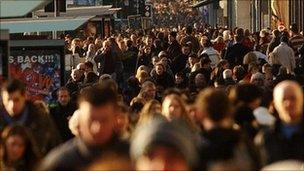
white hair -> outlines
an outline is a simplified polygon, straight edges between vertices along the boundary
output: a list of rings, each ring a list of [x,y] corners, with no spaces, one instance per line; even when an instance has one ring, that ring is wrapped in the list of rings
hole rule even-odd
[[[233,74],[231,69],[225,69],[223,72],[223,78],[225,79],[232,78],[232,76]]]

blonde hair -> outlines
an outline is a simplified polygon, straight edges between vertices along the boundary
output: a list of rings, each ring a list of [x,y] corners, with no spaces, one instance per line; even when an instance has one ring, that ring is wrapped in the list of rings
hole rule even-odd
[[[181,108],[181,114],[180,119],[181,119],[186,122],[190,129],[192,130],[196,130],[196,126],[195,125],[192,121],[189,115],[188,114],[187,107],[186,109],[186,104],[183,98],[180,96],[176,94],[172,94],[168,95],[164,98],[163,103],[168,97],[171,100],[176,100]],[[165,115],[164,111],[163,109],[162,114]],[[163,108],[164,109],[164,105]]]
[[[251,63],[257,63],[258,61],[257,55],[253,52],[249,52],[244,56],[243,63],[245,65],[247,65]]]
[[[136,78],[140,81],[141,78],[146,78],[146,80],[149,76],[149,74],[144,70],[140,70],[138,73],[137,71]]]
[[[226,41],[230,39],[230,32],[231,34],[230,30],[226,30],[224,31],[223,32],[223,37],[224,41]]]
[[[161,114],[156,111],[155,107],[158,105],[161,107],[161,103],[159,101],[155,100],[150,100],[149,102],[145,104],[140,113],[139,119],[138,123],[139,125],[148,123],[149,122],[153,119],[158,116],[161,116]]]

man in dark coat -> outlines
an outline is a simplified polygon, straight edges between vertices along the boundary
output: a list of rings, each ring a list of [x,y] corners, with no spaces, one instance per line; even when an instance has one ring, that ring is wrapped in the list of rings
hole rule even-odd
[[[61,88],[57,90],[57,102],[56,106],[54,106],[50,107],[50,113],[57,127],[63,141],[66,141],[72,138],[73,136],[68,126],[68,121],[76,109],[76,105],[74,101],[71,101],[70,95],[68,89],[65,87],[61,87]]]
[[[275,46],[276,47],[281,43],[280,40],[280,31],[276,29],[276,30],[273,31],[272,34],[273,32],[273,37],[271,41],[268,46],[266,53],[267,57],[269,54],[270,53],[274,50]]]
[[[189,44],[188,46],[187,44],[182,46],[182,52],[178,55],[173,57],[171,63],[171,67],[170,67],[174,75],[175,74],[183,70],[187,67],[186,66],[188,60],[188,56],[189,56],[191,51],[190,50]]]
[[[112,50],[110,41],[105,41],[103,44],[103,48],[102,53],[94,57],[94,61],[95,61],[98,67],[98,69],[99,75],[106,74],[113,74],[116,70],[116,65],[117,61],[116,56],[113,50]]]
[[[6,126],[15,124],[19,124],[24,126],[28,128],[33,136],[36,143],[39,151],[44,155],[51,149],[57,145],[58,145],[60,140],[56,130],[54,124],[49,116],[39,110],[38,106],[26,100],[26,86],[20,80],[12,79],[4,83],[1,89],[1,93],[3,104],[3,108],[0,108],[0,134]]]
[[[168,35],[169,42],[169,46],[167,50],[167,53],[170,60],[171,58],[171,60],[180,55],[181,55],[181,47],[179,43],[178,43],[176,39],[177,33],[175,32],[170,32],[169,37]]]
[[[240,37],[239,36],[235,36],[235,42],[236,42],[233,46],[229,47],[228,48],[225,55],[224,59],[228,60],[229,63],[232,68],[235,66],[244,64],[243,63],[243,59],[245,55],[249,52],[250,52],[250,49],[243,45],[242,42],[243,39]]]
[[[173,87],[174,85],[174,80],[172,76],[165,71],[165,67],[161,63],[157,63],[159,64],[156,64],[155,69],[155,73],[152,74],[152,78],[156,85],[160,90],[164,90],[170,87]]]
[[[71,76],[67,82],[65,86],[69,91],[72,99],[75,100],[77,99],[77,96],[80,89],[80,85],[81,86],[83,82],[82,82],[84,77],[83,72],[78,69],[73,69],[71,73]]]
[[[124,82],[126,82],[128,78],[135,74],[136,71],[137,57],[138,52],[133,50],[132,49],[132,42],[133,41],[129,40],[126,42],[127,48],[127,52],[126,50],[123,54],[122,60],[123,64],[123,72]]]

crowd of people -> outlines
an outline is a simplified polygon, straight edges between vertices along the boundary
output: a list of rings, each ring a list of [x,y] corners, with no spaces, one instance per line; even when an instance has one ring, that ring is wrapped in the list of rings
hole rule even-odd
[[[263,168],[272,170],[276,168],[291,170],[303,169],[304,161],[304,116],[303,112],[304,58],[304,38],[294,23],[289,29],[264,29],[256,34],[238,27],[232,30],[221,28],[196,29],[190,26],[183,28],[159,28],[150,30],[131,32],[123,32],[108,38],[88,37],[84,40],[66,35],[66,54],[77,55],[81,59],[72,70],[69,78],[65,85],[56,91],[57,103],[49,106],[43,101],[32,102],[27,99],[26,87],[20,80],[9,79],[1,84],[0,122],[1,139],[0,144],[0,170],[43,170],[47,171],[58,170],[259,170]]]

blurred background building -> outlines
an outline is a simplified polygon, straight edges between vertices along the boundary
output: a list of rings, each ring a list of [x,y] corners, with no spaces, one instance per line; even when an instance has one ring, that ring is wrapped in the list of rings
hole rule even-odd
[[[276,28],[280,25],[287,27],[292,23],[296,23],[300,26],[300,31],[304,29],[304,0],[194,0],[192,7],[197,8],[200,12],[200,14],[204,16],[205,20],[213,26],[227,26],[228,28],[241,27],[250,29],[252,31],[257,31],[267,27],[272,28]]]

